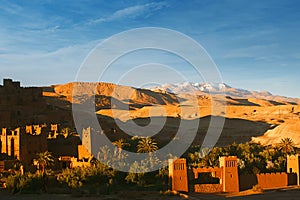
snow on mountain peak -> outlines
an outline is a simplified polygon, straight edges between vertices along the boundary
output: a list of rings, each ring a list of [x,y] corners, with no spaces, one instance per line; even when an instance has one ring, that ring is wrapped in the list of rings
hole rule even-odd
[[[277,101],[294,102],[299,104],[300,100],[296,98],[290,98],[277,95],[273,95],[269,92],[265,91],[253,91],[242,89],[234,88],[224,83],[200,83],[182,82],[184,83],[168,84],[164,84],[150,89],[155,90],[159,90],[167,92],[176,94],[189,93],[195,93],[199,95],[212,94],[224,94],[227,96],[238,98],[254,98],[270,100]]]
[[[226,88],[231,88],[231,87],[223,83],[196,83],[185,82],[181,83],[171,84],[166,84],[152,88],[153,89],[155,90],[158,89],[177,94],[182,93],[198,92],[211,93],[222,93],[224,92]]]

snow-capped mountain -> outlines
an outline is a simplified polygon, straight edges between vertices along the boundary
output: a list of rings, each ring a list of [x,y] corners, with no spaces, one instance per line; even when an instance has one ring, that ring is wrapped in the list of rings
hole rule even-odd
[[[172,93],[178,94],[185,93],[199,92],[215,94],[227,93],[226,92],[235,89],[224,83],[198,83],[184,82],[182,83],[170,84],[166,84],[159,86],[157,86],[150,89],[153,90],[160,90]],[[240,91],[238,92],[245,93],[250,93],[246,90],[236,89]]]
[[[200,95],[211,94],[223,94],[227,96],[239,98],[254,98],[270,100],[278,101],[293,102],[297,103],[300,102],[300,100],[296,98],[290,98],[282,96],[277,95],[273,95],[269,92],[265,91],[253,91],[242,89],[240,89],[234,88],[224,83],[200,83],[182,82],[184,83],[169,84],[165,84],[151,88],[151,90],[156,91],[158,90],[163,91],[170,93],[180,94],[187,93],[195,93]]]

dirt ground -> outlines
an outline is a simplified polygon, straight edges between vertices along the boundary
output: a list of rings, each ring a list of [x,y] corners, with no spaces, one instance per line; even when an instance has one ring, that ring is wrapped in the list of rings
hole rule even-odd
[[[136,191],[120,192],[115,194],[84,197],[74,196],[66,194],[18,194],[12,195],[4,191],[0,191],[0,199],[11,200],[53,200],[51,199],[58,200],[68,200],[72,199],[79,200],[93,200],[97,199],[110,200],[126,199],[124,200],[164,200],[168,199],[175,200],[185,199],[187,198],[193,200],[214,200],[225,199],[240,200],[238,199],[245,200],[250,200],[254,199],[261,200],[270,200],[268,199],[277,200],[283,200],[281,199],[290,200],[300,200],[300,188],[293,188],[295,189],[281,190],[266,191],[261,194],[257,194],[247,195],[244,193],[239,194],[244,196],[238,196],[232,197],[221,194],[222,195],[208,194],[201,194],[193,193],[186,195],[176,196],[162,195],[158,192],[148,191]]]

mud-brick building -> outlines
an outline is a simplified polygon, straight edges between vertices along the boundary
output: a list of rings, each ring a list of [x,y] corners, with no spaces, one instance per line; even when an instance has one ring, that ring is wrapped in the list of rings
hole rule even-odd
[[[227,156],[219,157],[219,167],[197,168],[192,168],[192,173],[188,173],[185,159],[169,160],[169,177],[172,184],[172,190],[188,192],[191,191],[201,193],[215,193],[226,192],[233,193],[250,189],[257,185],[264,190],[283,188],[299,185],[300,179],[300,154],[287,156],[287,172],[266,173],[252,174],[239,174],[238,169],[237,156]]]
[[[10,79],[3,79],[3,85],[0,85],[0,127],[13,127],[21,125],[25,125],[31,123],[37,123],[38,116],[36,116],[37,111],[41,111],[41,110],[45,109],[46,104],[43,98],[43,93],[42,88],[36,87],[21,87],[20,82],[18,81],[14,81]]]
[[[299,187],[300,183],[300,154],[295,154],[297,155],[288,155],[287,158],[287,173],[292,173],[296,174],[296,182]]]
[[[11,157],[11,159],[16,159],[20,161],[25,167],[32,165],[34,159],[37,153],[43,152],[47,151],[47,136],[46,127],[37,125],[31,127],[27,126],[23,128],[17,128],[12,130],[6,128],[2,128],[1,134],[0,147],[0,152],[7,155]]]

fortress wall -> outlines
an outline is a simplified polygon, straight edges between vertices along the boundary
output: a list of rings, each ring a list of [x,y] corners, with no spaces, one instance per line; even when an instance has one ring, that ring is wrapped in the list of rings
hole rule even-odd
[[[257,174],[258,186],[259,184],[262,189],[271,189],[284,187],[288,186],[288,174],[286,173],[267,173],[265,174]]]
[[[252,189],[253,187],[254,186],[258,184],[257,176],[254,174],[240,174],[239,177],[239,187],[240,191],[249,190],[247,189]]]

